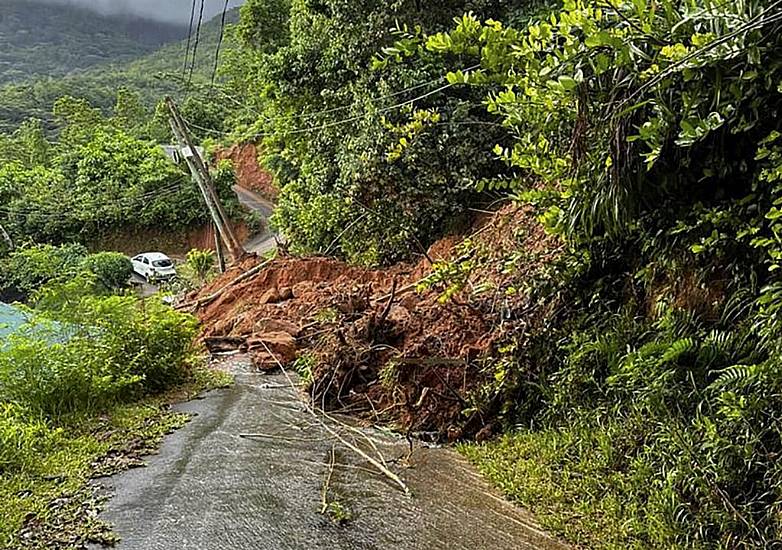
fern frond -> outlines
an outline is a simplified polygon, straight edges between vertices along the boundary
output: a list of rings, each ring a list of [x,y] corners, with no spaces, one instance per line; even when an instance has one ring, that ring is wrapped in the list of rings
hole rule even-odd
[[[663,354],[660,359],[660,363],[664,364],[672,362],[678,359],[683,355],[696,350],[698,346],[693,338],[683,338],[673,342]]]
[[[763,371],[760,365],[752,364],[754,365],[734,365],[719,372],[719,376],[708,388],[721,391],[729,387],[746,387],[757,384],[762,378]]]

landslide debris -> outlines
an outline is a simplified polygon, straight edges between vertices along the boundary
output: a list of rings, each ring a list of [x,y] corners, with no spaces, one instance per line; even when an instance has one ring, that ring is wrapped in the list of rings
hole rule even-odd
[[[379,270],[351,266],[333,259],[281,257],[262,265],[259,258],[248,257],[202,290],[188,296],[184,307],[192,308],[203,324],[202,339],[212,353],[239,349],[249,352],[257,369],[266,370],[292,366],[305,376],[313,402],[327,410],[346,412],[411,433],[450,439],[488,435],[500,403],[481,392],[494,378],[499,348],[512,332],[525,329],[528,322],[528,297],[518,290],[518,281],[529,280],[559,253],[559,240],[545,233],[529,208],[510,205],[477,221],[467,237],[448,237],[434,244],[428,254],[436,263],[402,264]]]

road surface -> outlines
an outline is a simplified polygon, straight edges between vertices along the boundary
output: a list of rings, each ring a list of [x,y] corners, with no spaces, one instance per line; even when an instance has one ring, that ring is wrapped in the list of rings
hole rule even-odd
[[[258,194],[241,186],[237,185],[233,188],[237,195],[241,204],[251,210],[258,212],[264,218],[264,230],[261,234],[254,236],[244,244],[245,249],[249,252],[255,253],[259,255],[263,255],[275,249],[277,245],[277,240],[275,240],[275,234],[268,230],[268,221],[274,210],[274,204]],[[281,240],[280,235],[276,239]]]
[[[457,454],[449,450],[417,448],[409,461],[409,467],[391,466],[406,482],[412,494],[407,495],[355,453],[333,439],[304,407],[283,375],[266,376],[252,373],[245,357],[228,359],[238,373],[236,384],[178,408],[197,415],[187,426],[167,437],[159,454],[151,458],[147,468],[132,470],[105,481],[113,493],[102,518],[113,524],[121,537],[120,550],[308,550],[312,549],[345,550],[483,550],[559,549],[565,547],[541,531],[526,513],[494,495],[484,482]],[[386,458],[398,458],[407,455],[406,441],[373,430],[366,433]],[[341,510],[344,524],[321,512],[324,501]],[[360,437],[352,441],[370,450]]]

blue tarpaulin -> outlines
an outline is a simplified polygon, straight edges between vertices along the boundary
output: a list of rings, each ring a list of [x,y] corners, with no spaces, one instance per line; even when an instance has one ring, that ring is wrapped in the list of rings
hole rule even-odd
[[[3,339],[16,331],[27,322],[28,318],[25,313],[18,309],[0,302],[0,339]]]

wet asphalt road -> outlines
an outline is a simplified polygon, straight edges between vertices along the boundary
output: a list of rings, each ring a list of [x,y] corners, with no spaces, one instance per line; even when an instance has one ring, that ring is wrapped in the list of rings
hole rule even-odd
[[[121,538],[120,550],[229,549],[237,550],[360,549],[435,549],[494,550],[562,547],[540,531],[525,513],[497,497],[455,452],[443,449],[417,449],[411,459],[412,467],[397,470],[413,492],[410,497],[372,470],[370,465],[351,451],[335,445],[322,428],[313,421],[283,377],[246,373],[237,375],[237,384],[178,407],[197,415],[188,425],[167,438],[159,454],[150,459],[148,467],[127,472],[103,482],[114,495],[107,503],[103,518],[113,524]],[[338,501],[353,517],[343,526],[320,513],[333,450],[336,463],[328,487],[328,501]],[[377,432],[368,432],[386,458],[406,455],[406,442]],[[239,437],[247,433],[260,435],[253,439]]]
[[[275,240],[275,234],[268,229],[269,218],[272,216],[275,205],[260,195],[246,188],[237,185],[233,188],[241,204],[251,210],[258,212],[262,217],[266,226],[260,234],[254,236],[244,244],[245,249],[250,252],[260,255],[265,254],[277,248],[277,240],[283,240],[279,234]]]

